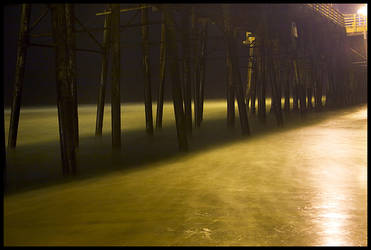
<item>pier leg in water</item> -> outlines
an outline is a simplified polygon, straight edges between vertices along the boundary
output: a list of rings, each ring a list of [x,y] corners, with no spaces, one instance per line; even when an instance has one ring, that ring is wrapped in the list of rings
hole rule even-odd
[[[256,98],[256,91],[257,73],[258,75],[257,69],[257,65],[255,53],[253,53],[253,56],[252,60],[253,60],[251,72],[251,78],[250,95],[251,105],[250,110],[252,114],[255,114],[256,112],[256,104],[255,106]]]
[[[264,123],[266,119],[266,79],[267,79],[266,75],[267,71],[266,62],[266,56],[263,48],[261,51],[262,52],[261,59],[261,76],[260,81],[261,89],[259,103],[259,117]]]
[[[148,25],[148,8],[141,8],[142,33],[143,55],[143,64],[145,81],[144,82],[144,92],[145,106],[146,128],[146,133],[149,135],[153,135],[153,125],[152,106],[151,83],[150,61],[149,56],[150,52]]]
[[[186,8],[182,14],[182,27],[183,25],[182,36],[183,67],[184,83],[184,99],[185,119],[187,132],[188,136],[192,134],[192,113],[191,92],[192,79],[191,74],[191,63],[190,59],[191,49],[191,41],[190,37],[191,31],[191,16],[190,9]]]
[[[294,76],[294,80],[293,97],[293,111],[297,112],[299,109],[299,103],[298,105],[299,99],[299,77],[298,73],[296,60],[292,60],[293,70]]]
[[[117,149],[121,148],[121,126],[120,91],[120,29],[120,4],[111,4],[111,12],[112,10],[111,19],[111,28],[112,50],[112,76],[111,99],[111,109],[112,143],[112,147]]]
[[[60,4],[51,5],[53,39],[56,45],[55,49],[56,55],[56,74],[58,103],[58,115],[62,163],[63,174],[68,175],[71,171],[74,175],[76,172],[75,145],[74,140],[74,122],[73,117],[74,103],[71,86],[68,76],[70,70],[69,66],[67,48],[67,30],[65,11],[65,5]]]
[[[207,45],[207,34],[208,22],[207,20],[203,20],[202,22],[200,38],[201,45],[200,64],[200,73],[199,94],[199,102],[200,102],[198,106],[199,108],[199,113],[198,111],[199,116],[198,121],[200,124],[203,119],[204,96],[204,89],[206,77],[206,65]]]
[[[232,55],[230,54],[230,50],[228,44],[229,36],[231,36],[230,33],[232,33],[230,21],[229,9],[227,6],[223,6],[224,29],[225,39],[225,43],[227,44],[226,53],[227,78],[227,126],[232,129],[235,125],[235,97],[233,87],[233,80],[232,59]]]
[[[199,93],[200,85],[199,87],[200,81],[200,47],[201,49],[200,42],[200,29],[198,21],[196,18],[195,11],[194,7],[192,7],[191,12],[191,30],[192,50],[193,59],[192,62],[193,66],[192,75],[193,88],[194,98],[194,114],[195,128],[199,127],[200,123],[199,119],[200,115],[199,116],[200,108],[200,91]]]
[[[13,97],[11,109],[10,124],[9,128],[8,147],[11,148],[15,148],[16,144],[18,129],[21,102],[22,96],[22,92],[24,79],[25,65],[26,60],[29,36],[29,32],[31,9],[31,4],[22,4],[21,9],[21,16],[20,27],[17,46],[17,57],[15,73],[15,80],[14,84]]]
[[[178,51],[176,39],[175,21],[170,9],[164,8],[165,13],[166,33],[166,38],[168,46],[168,52],[172,85],[172,92],[177,133],[179,149],[181,151],[188,151],[188,145],[186,129],[185,118],[183,107],[183,101],[181,93],[180,82],[180,78],[178,60]]]
[[[289,68],[287,68],[284,72],[284,77],[285,87],[284,92],[285,90],[285,102],[284,107],[285,113],[289,113],[290,111],[290,84],[291,76],[290,72],[291,72]]]
[[[308,89],[307,87],[308,102],[308,109],[311,110],[313,109],[312,100],[312,89],[310,86]]]
[[[163,108],[164,87],[165,83],[166,71],[166,64],[167,58],[166,53],[167,49],[166,48],[166,37],[165,17],[163,12],[161,18],[162,22],[161,27],[161,33],[160,54],[160,80],[158,92],[157,106],[156,121],[156,126],[157,130],[162,128]]]
[[[225,4],[227,5],[223,5],[223,11],[225,20],[226,30],[225,35],[226,43],[228,54],[230,58],[230,67],[229,69],[232,75],[232,83],[233,89],[237,99],[241,129],[242,135],[249,135],[250,133],[247,114],[246,109],[246,105],[244,96],[240,70],[239,65],[238,51],[237,42],[237,30],[232,30],[231,26],[229,22],[230,18],[230,12],[229,5]]]
[[[67,35],[68,71],[68,79],[72,93],[73,101],[73,113],[72,115],[73,119],[73,123],[74,139],[75,147],[79,147],[79,136],[78,115],[78,108],[77,89],[76,66],[76,55],[75,48],[76,50],[75,41],[76,41],[75,34],[74,18],[75,18],[74,8],[74,4],[66,4],[65,7]]]
[[[106,15],[105,18],[104,22],[103,45],[103,49],[101,71],[100,78],[99,93],[97,107],[96,126],[95,135],[98,136],[102,135],[103,121],[104,112],[105,94],[107,82],[108,59],[109,53],[110,41],[111,33],[110,35],[111,21],[111,15]]]

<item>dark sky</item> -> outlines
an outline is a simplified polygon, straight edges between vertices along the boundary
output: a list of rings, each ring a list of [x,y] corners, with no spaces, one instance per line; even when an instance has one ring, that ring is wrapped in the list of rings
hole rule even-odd
[[[56,104],[56,94],[54,50],[49,48],[31,47],[28,50],[22,100],[22,105],[26,106]],[[122,45],[121,50],[121,102],[142,101],[144,93],[143,88],[142,54],[141,45],[141,31],[140,27],[126,29],[120,33]],[[18,35],[20,16],[20,5],[6,5],[4,9],[4,102],[6,108],[11,104],[16,60],[16,47]],[[80,104],[89,103],[96,103],[97,99],[100,73],[101,57],[98,53],[77,52],[78,100]],[[219,98],[224,96],[224,77],[224,59],[211,62],[207,65],[206,97]],[[76,15],[86,27],[103,27],[104,17],[94,15],[105,8],[105,4],[79,4],[75,6]],[[151,47],[152,100],[156,100],[159,81],[159,44]],[[84,48],[97,49],[98,47],[86,33],[78,33],[76,37],[76,48]],[[51,32],[50,12],[32,33]],[[155,24],[150,27],[150,42],[160,41],[160,24]],[[32,4],[31,24],[46,8],[41,4]],[[135,11],[121,13],[121,25],[126,23],[134,16]],[[155,12],[149,11],[149,17],[151,21],[160,21],[161,15],[159,11]],[[52,38],[30,38],[33,43],[52,43]],[[109,72],[106,94],[106,101],[110,102],[110,79],[111,75]],[[165,99],[171,97],[170,84],[167,80],[165,88]],[[211,51],[215,46],[222,47],[221,41],[217,42],[210,41],[208,45]],[[216,27],[209,26],[209,35],[220,35]],[[103,35],[101,31],[93,32],[98,41],[102,41]],[[137,45],[129,47],[125,46],[125,42],[130,43],[137,42]],[[132,23],[140,23],[140,15],[139,14]],[[213,73],[215,66],[219,68],[218,75]],[[121,3],[121,8],[128,6]],[[77,30],[82,28],[76,24]]]

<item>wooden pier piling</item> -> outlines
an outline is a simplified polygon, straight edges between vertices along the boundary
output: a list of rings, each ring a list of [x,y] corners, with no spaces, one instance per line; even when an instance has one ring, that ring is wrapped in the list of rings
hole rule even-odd
[[[95,135],[97,136],[101,136],[102,134],[103,122],[104,113],[105,97],[107,81],[108,63],[109,49],[110,51],[111,36],[110,32],[111,26],[111,15],[106,15],[104,21],[103,44],[101,71],[100,77],[99,92],[97,105],[96,126]]]
[[[144,97],[145,107],[146,129],[146,133],[149,135],[153,135],[153,124],[152,105],[151,82],[150,59],[149,60],[150,48],[149,42],[148,19],[148,8],[142,8],[141,10],[142,34],[143,51],[144,85]]]
[[[202,20],[201,24],[200,45],[201,49],[200,54],[200,67],[199,65],[200,73],[199,94],[199,104],[198,106],[199,110],[198,115],[199,113],[199,117],[197,120],[199,123],[198,127],[199,126],[203,119],[204,96],[204,92],[206,76],[206,65],[207,45],[207,37],[208,21],[206,20]]]
[[[74,128],[74,121],[73,117],[75,108],[72,88],[69,77],[72,69],[69,62],[70,58],[68,52],[69,51],[67,39],[67,29],[65,5],[59,4],[53,4],[51,6],[53,39],[56,45],[55,49],[56,55],[56,71],[57,93],[58,98],[57,102],[58,112],[59,129],[62,161],[62,170],[64,175],[75,174],[76,172],[75,143],[74,139],[75,135]]]
[[[17,137],[19,121],[22,93],[24,79],[25,65],[27,55],[27,51],[29,38],[30,18],[31,12],[31,4],[22,4],[21,9],[21,14],[20,27],[17,45],[17,57],[15,73],[15,79],[13,93],[13,98],[12,102],[11,111],[9,131],[8,144],[8,148],[15,148],[16,146]]]
[[[187,132],[188,136],[192,134],[192,94],[191,96],[192,88],[191,62],[191,31],[191,9],[185,8],[182,12],[182,42],[183,74],[184,106],[185,116],[185,120]]]
[[[185,120],[185,116],[183,108],[183,100],[181,91],[180,80],[180,74],[178,62],[178,49],[176,39],[176,34],[175,21],[170,9],[165,7],[163,11],[165,11],[166,34],[166,42],[168,50],[168,57],[171,77],[172,87],[172,91],[174,110],[176,125],[178,141],[179,149],[181,151],[188,151],[188,144],[187,137]]]
[[[121,148],[121,123],[120,90],[120,63],[121,59],[120,52],[120,4],[111,4],[112,17],[111,18],[111,28],[112,50],[112,75],[111,98],[111,108],[112,144],[113,148]]]
[[[161,17],[162,22],[161,27],[161,31],[160,52],[160,70],[159,85],[157,102],[156,117],[156,126],[157,130],[162,128],[163,108],[164,90],[166,74],[167,55],[166,34],[165,18],[165,14],[163,11]]]
[[[74,4],[65,4],[66,26],[67,45],[68,63],[68,80],[70,85],[71,93],[73,100],[73,110],[72,114],[73,120],[73,130],[75,147],[79,147],[79,134],[78,111],[78,106],[77,89],[76,54],[76,49],[75,42],[76,44],[75,29],[75,21]]]

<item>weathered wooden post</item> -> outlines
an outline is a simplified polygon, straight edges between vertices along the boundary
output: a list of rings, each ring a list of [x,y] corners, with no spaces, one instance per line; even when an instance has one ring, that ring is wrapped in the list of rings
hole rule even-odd
[[[233,32],[231,29],[232,29],[230,22],[230,16],[226,7],[227,6],[223,6],[224,29],[224,33],[226,38],[226,55],[227,77],[227,126],[232,129],[235,125],[235,98],[233,88],[233,75],[231,57],[230,51],[228,48],[228,42],[227,42],[229,34]]]
[[[256,103],[257,81],[258,70],[257,69],[257,60],[256,53],[254,52],[252,60],[253,60],[252,67],[251,83],[250,90],[250,99],[251,105],[250,110],[252,114],[255,114],[256,112]]]
[[[285,98],[284,105],[284,109],[285,113],[289,113],[290,111],[290,82],[291,80],[290,75],[291,77],[290,71],[291,73],[290,69],[285,68],[287,69],[284,72],[284,79],[285,85],[284,92]],[[286,64],[286,68],[288,64],[288,62],[287,61]]]
[[[144,90],[145,108],[146,126],[146,130],[147,134],[152,135],[153,135],[153,125],[152,106],[151,83],[150,65],[149,54],[150,51],[148,35],[148,8],[142,8],[141,11],[142,30],[143,56],[144,78],[145,78],[144,83]]]
[[[68,66],[68,79],[70,86],[72,92],[71,93],[73,100],[73,113],[72,115],[73,119],[73,123],[74,139],[75,147],[79,147],[79,136],[78,115],[78,107],[77,88],[76,65],[76,55],[75,48],[76,50],[75,41],[76,41],[75,34],[75,24],[74,20],[75,16],[74,9],[74,4],[66,4],[65,7],[67,39]]]
[[[272,44],[272,49],[270,58],[269,56],[270,66],[270,79],[272,90],[272,105],[271,110],[272,108],[275,113],[277,124],[280,127],[284,126],[283,125],[283,121],[281,109],[281,90],[279,84],[280,84],[279,79],[279,65],[278,58],[274,58],[279,56],[278,54],[279,52],[278,47],[278,40],[274,39],[275,41],[272,40],[272,43],[275,42],[277,43],[276,45]]]
[[[111,28],[112,50],[112,72],[111,103],[111,107],[112,141],[112,146],[115,148],[121,148],[121,122],[120,99],[120,45],[120,4],[111,4],[112,17],[111,18]]]
[[[58,116],[61,150],[63,175],[67,175],[71,172],[76,174],[75,144],[74,141],[74,122],[73,118],[74,108],[74,99],[72,93],[72,87],[69,81],[69,76],[71,73],[71,68],[69,62],[70,57],[68,53],[67,32],[65,5],[61,4],[51,4],[52,22],[52,27],[53,39],[55,43],[56,59],[56,71],[57,91],[58,101],[57,99],[58,111]]]
[[[18,128],[19,121],[22,92],[24,78],[25,66],[29,37],[31,6],[30,4],[22,4],[21,9],[21,16],[20,27],[17,46],[17,57],[15,73],[15,77],[13,93],[13,97],[11,109],[10,124],[9,128],[8,145],[9,148],[15,148],[16,144]]]
[[[103,121],[104,112],[105,94],[107,82],[108,59],[110,46],[110,42],[111,33],[110,35],[111,23],[111,15],[106,15],[104,21],[103,44],[102,58],[100,79],[99,92],[97,107],[96,126],[95,135],[98,136],[102,135]]]
[[[253,78],[252,80],[253,62],[252,58],[253,56],[253,52],[252,43],[249,38],[248,35],[248,33],[246,33],[246,39],[244,42],[247,47],[247,51],[248,63],[246,77],[245,91],[245,95],[246,109],[248,113],[249,111],[249,102],[251,98],[252,88],[252,84]]]
[[[267,66],[267,58],[266,51],[265,46],[266,48],[266,40],[263,36],[262,38],[261,45],[262,47],[260,51],[261,55],[259,56],[261,57],[260,62],[260,68],[261,68],[260,72],[261,76],[260,78],[260,82],[261,88],[260,86],[259,106],[258,110],[259,112],[259,118],[264,122],[265,122],[266,116],[266,94]]]
[[[312,102],[313,93],[312,89],[313,89],[312,87],[308,87],[307,89],[308,103],[308,109],[311,110],[314,108]]]
[[[166,37],[165,14],[162,11],[161,21],[162,19],[161,30],[160,52],[160,82],[158,92],[156,119],[156,126],[157,130],[162,128],[163,106],[163,102],[164,88],[166,73],[166,60],[167,62],[166,55],[167,52]]]
[[[193,58],[192,62],[193,66],[193,72],[192,76],[194,99],[193,97],[194,105],[194,116],[195,126],[196,128],[200,126],[200,120],[199,122],[200,113],[199,115],[200,109],[200,90],[199,92],[200,86],[201,73],[200,70],[200,50],[201,46],[200,41],[200,33],[201,33],[199,25],[197,18],[195,14],[195,7],[191,7],[191,38],[193,42],[191,43],[192,49],[192,54]]]
[[[170,66],[170,70],[172,82],[172,92],[176,124],[178,141],[179,149],[181,151],[188,151],[188,145],[186,129],[185,122],[185,117],[183,107],[183,100],[181,92],[180,79],[178,60],[178,51],[176,39],[176,34],[175,21],[173,16],[169,9],[166,7],[162,10],[165,12],[166,34],[166,42],[168,46],[168,57]]]
[[[199,94],[199,102],[200,102],[198,106],[199,110],[199,118],[197,119],[200,124],[203,119],[203,115],[204,99],[204,91],[206,72],[206,65],[207,45],[207,35],[208,21],[206,20],[202,20],[201,26],[200,43],[201,41],[200,47],[201,45],[200,58],[200,73]]]
[[[324,72],[326,72],[326,66],[325,59],[323,55],[320,55],[318,58],[318,64],[316,65],[317,69],[317,75],[315,89],[314,93],[315,99],[315,108],[317,112],[321,111],[322,107],[322,92],[325,79],[325,75]]]
[[[246,108],[245,98],[244,97],[242,84],[241,75],[239,67],[239,63],[237,41],[236,37],[238,32],[232,30],[230,20],[230,12],[229,5],[223,5],[223,9],[226,22],[227,26],[230,26],[230,28],[227,28],[225,33],[227,50],[230,57],[229,62],[230,60],[230,66],[229,70],[231,71],[232,77],[232,90],[236,97],[238,105],[240,123],[241,127],[241,131],[243,135],[249,135],[250,133]]]
[[[283,126],[283,121],[281,109],[281,94],[280,81],[281,76],[280,71],[282,66],[280,62],[282,56],[279,54],[281,53],[280,46],[280,40],[278,32],[279,28],[280,28],[271,17],[272,13],[272,9],[268,7],[267,11],[269,11],[266,16],[268,25],[267,25],[265,34],[267,34],[268,45],[267,49],[268,71],[271,89],[271,96],[272,100],[271,107],[271,112],[273,111],[275,113],[277,124],[279,127]]]
[[[184,7],[182,15],[182,49],[183,67],[184,99],[185,118],[187,133],[190,136],[192,132],[192,106],[191,91],[192,83],[191,78],[192,80],[191,73],[191,63],[190,59],[191,49],[190,45],[191,41],[190,35],[191,33],[191,13],[189,7]]]

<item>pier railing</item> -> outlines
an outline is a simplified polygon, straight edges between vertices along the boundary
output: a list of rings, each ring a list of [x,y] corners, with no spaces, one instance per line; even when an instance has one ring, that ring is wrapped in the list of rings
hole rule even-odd
[[[329,20],[336,24],[343,26],[345,26],[344,23],[344,18],[343,14],[336,10],[330,5],[332,4],[307,4],[305,5],[317,12],[323,16],[327,17]]]
[[[356,33],[362,34],[365,32],[367,32],[367,16],[365,16],[357,14],[344,14],[344,22],[347,34],[358,34]]]

